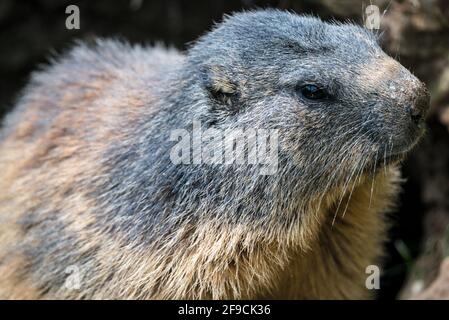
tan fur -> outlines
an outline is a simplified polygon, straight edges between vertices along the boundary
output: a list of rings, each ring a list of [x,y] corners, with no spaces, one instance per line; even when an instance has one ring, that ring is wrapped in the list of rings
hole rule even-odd
[[[382,55],[382,56],[375,60],[375,63],[370,63],[365,65],[365,68],[361,69],[361,73],[359,82],[364,84],[368,88],[375,88],[384,83],[390,79],[394,79],[397,75],[397,73],[401,70],[402,66],[396,61],[390,57]]]
[[[238,228],[228,228],[217,221],[180,230],[173,242],[164,244],[164,248],[156,252],[137,250],[103,234],[90,233],[85,226],[96,222],[87,209],[93,206],[80,197],[65,200],[73,203],[71,212],[64,213],[67,219],[77,218],[68,224],[71,232],[84,239],[87,247],[101,243],[97,258],[107,270],[111,265],[117,268],[113,279],[106,279],[108,274],[97,274],[93,282],[109,281],[116,284],[106,291],[95,293],[92,298],[194,298],[305,298],[297,292],[307,292],[307,298],[336,298],[356,296],[369,297],[370,293],[364,289],[365,267],[376,262],[382,247],[381,239],[386,227],[383,212],[389,210],[396,192],[399,175],[395,168],[389,168],[387,172],[381,171],[373,182],[367,176],[354,190],[344,216],[345,202],[341,203],[334,226],[332,220],[342,190],[335,190],[320,201],[321,205],[309,219],[286,233],[281,230],[269,236],[251,231],[243,225]],[[21,266],[18,257],[4,265],[0,277],[0,297],[5,298],[52,298],[33,291],[33,285],[26,280],[18,281],[12,274]],[[32,177],[41,183],[57,183],[62,189],[65,184],[70,185],[73,178],[89,170],[100,170],[92,168],[93,162],[75,158],[76,164],[68,162],[66,168],[62,168],[64,175],[57,180],[51,178],[51,172]],[[2,224],[1,253],[12,243],[21,241],[20,232],[14,230],[14,222]],[[22,164],[31,160],[18,151],[17,158],[10,159],[8,168],[13,171]],[[14,191],[18,194],[29,194],[30,183],[22,180]],[[79,298],[76,292],[62,288],[58,295],[68,298]],[[13,185],[14,174],[12,172],[2,183]],[[190,249],[177,251],[178,239],[184,239],[182,245]],[[5,203],[6,197],[18,198],[6,192],[1,195],[0,203]],[[2,212],[19,212],[18,207],[2,208]],[[255,239],[267,239],[254,247]],[[344,281],[356,277],[358,282]],[[72,168],[81,168],[77,172]],[[55,194],[55,202],[59,199]],[[198,268],[205,265],[206,269]]]

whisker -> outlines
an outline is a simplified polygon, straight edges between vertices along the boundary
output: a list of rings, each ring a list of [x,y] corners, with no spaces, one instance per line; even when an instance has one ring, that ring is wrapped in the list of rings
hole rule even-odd
[[[376,150],[376,154],[374,160],[374,164],[372,170],[372,180],[370,193],[370,197],[369,204],[368,208],[371,208],[372,199],[374,187],[375,177],[375,172],[377,163],[378,151],[379,150]]]

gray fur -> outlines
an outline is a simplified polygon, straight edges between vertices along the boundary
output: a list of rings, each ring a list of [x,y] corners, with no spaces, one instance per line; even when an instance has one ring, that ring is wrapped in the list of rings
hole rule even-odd
[[[61,88],[75,82],[86,86],[76,91],[80,97],[91,92],[89,85],[107,73],[120,80],[102,91],[102,97],[122,97],[130,92],[145,96],[147,89],[156,99],[151,104],[142,106],[141,116],[131,123],[124,119],[112,124],[123,139],[107,143],[103,150],[95,150],[96,123],[80,128],[67,128],[65,134],[79,137],[86,145],[80,146],[77,157],[94,153],[100,170],[73,177],[72,187],[66,190],[66,198],[82,195],[93,205],[88,210],[98,223],[88,226],[97,233],[124,239],[124,245],[162,251],[168,257],[174,250],[184,250],[176,232],[182,227],[195,226],[207,221],[234,226],[244,225],[251,232],[257,232],[261,243],[284,237],[293,226],[302,224],[313,201],[332,189],[349,183],[352,177],[362,173],[375,174],[376,170],[388,164],[388,156],[409,150],[423,131],[411,122],[406,107],[424,108],[425,93],[420,82],[403,69],[390,81],[370,87],[362,80],[368,66],[375,70],[387,56],[378,46],[375,36],[363,28],[350,24],[324,23],[318,19],[274,10],[234,14],[201,38],[184,55],[155,48],[133,47],[114,41],[99,41],[92,47],[81,44],[46,70],[35,74],[14,112],[6,120],[1,139],[6,139],[20,121],[22,109],[31,100],[43,97],[48,104],[37,112],[42,112],[33,135],[40,136],[48,130],[57,116],[66,111],[55,103],[66,93]],[[61,268],[71,264],[86,266],[89,284],[79,297],[91,297],[109,283],[95,283],[95,274],[101,272],[96,255],[97,245],[86,246],[83,239],[69,233],[64,219],[65,205],[64,198],[54,208],[53,193],[46,185],[37,204],[22,216],[24,239],[16,249],[23,252],[29,260],[29,274],[44,292],[56,292],[61,285]],[[204,126],[222,129],[245,128],[279,129],[279,166],[277,174],[266,176],[258,175],[259,167],[252,165],[173,165],[169,156],[174,143],[169,138],[171,130],[181,128],[191,129],[192,120],[201,120]],[[310,101],[300,95],[299,88],[306,83],[317,83],[329,90],[330,98],[323,101]],[[108,99],[96,100],[89,108],[108,103]],[[230,86],[233,92],[222,92],[222,83]],[[392,83],[399,89],[395,95],[390,94]],[[111,266],[109,273],[112,280],[116,266]],[[36,165],[42,171],[46,161]],[[37,238],[40,247],[32,246]],[[148,87],[148,83],[156,83],[157,87]],[[167,243],[178,244],[168,249]]]

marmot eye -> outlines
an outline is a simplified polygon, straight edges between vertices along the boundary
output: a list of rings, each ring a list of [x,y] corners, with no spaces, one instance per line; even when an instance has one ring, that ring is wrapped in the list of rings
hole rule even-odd
[[[311,84],[308,84],[301,87],[300,90],[301,93],[305,98],[313,100],[322,99],[328,96],[325,90],[315,85]]]

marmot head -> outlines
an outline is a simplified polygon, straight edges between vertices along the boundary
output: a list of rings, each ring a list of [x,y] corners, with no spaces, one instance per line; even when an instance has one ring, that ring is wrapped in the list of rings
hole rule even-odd
[[[425,115],[429,104],[429,97],[425,86],[405,68],[382,51],[374,34],[368,30],[352,24],[326,23],[318,19],[274,10],[241,13],[228,17],[212,31],[204,36],[189,50],[187,62],[195,72],[195,78],[201,94],[197,95],[201,106],[196,112],[212,126],[221,128],[244,127],[279,129],[279,153],[286,163],[293,164],[300,169],[301,175],[319,185],[330,183],[330,176],[337,181],[367,170],[375,169],[401,158],[403,154],[412,148],[423,132]]]

